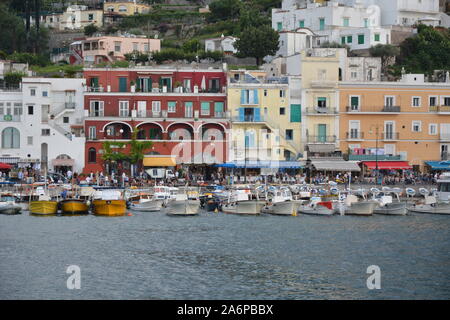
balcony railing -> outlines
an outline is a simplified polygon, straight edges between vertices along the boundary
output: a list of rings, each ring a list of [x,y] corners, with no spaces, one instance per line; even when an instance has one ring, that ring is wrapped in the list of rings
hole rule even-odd
[[[450,154],[447,152],[442,152],[441,155],[441,161],[446,161],[450,160]]]
[[[111,87],[109,92],[139,93],[176,93],[181,95],[184,94],[211,94],[226,93],[226,87],[216,88],[212,88],[203,90],[200,88],[192,90],[188,88],[179,88],[181,87],[173,88],[162,88],[164,87],[144,89],[146,90],[136,88],[132,91],[131,87],[128,87],[126,91],[112,90]],[[108,92],[106,87],[100,86],[97,87],[93,86],[89,86],[85,88],[87,92],[94,92],[101,93]]]
[[[364,133],[360,131],[353,131],[349,132],[346,132],[346,139],[349,140],[360,140],[364,138]]]
[[[350,154],[348,160],[353,161],[377,161],[375,160],[382,161],[397,161],[401,160],[401,156],[399,155],[395,156],[383,155],[356,155]]]
[[[399,140],[399,133],[397,132],[383,132],[382,135],[382,139],[385,140]]]
[[[65,102],[65,109],[75,109],[76,107],[76,103],[74,102]]]
[[[310,84],[312,88],[332,88],[338,85],[336,81],[320,80],[312,80]]]
[[[1,115],[0,118],[0,122],[20,122],[21,120],[21,115]]]
[[[307,143],[335,143],[336,141],[336,136],[312,136],[308,135],[307,138]]]
[[[307,114],[337,114],[337,110],[335,108],[323,107],[315,107],[311,108],[307,108],[306,111]]]
[[[441,133],[440,136],[440,140],[443,141],[450,141],[450,134],[448,133]]]
[[[450,112],[450,106],[430,106],[429,109],[430,112]]]
[[[245,115],[243,116],[235,116],[231,119],[235,122],[266,122],[266,117],[262,115],[258,116],[252,115]]]
[[[359,106],[346,106],[346,112],[350,112],[348,113],[355,112],[388,112],[397,113],[401,111],[401,107],[399,106],[385,106],[381,107],[371,106],[363,106],[365,107]]]

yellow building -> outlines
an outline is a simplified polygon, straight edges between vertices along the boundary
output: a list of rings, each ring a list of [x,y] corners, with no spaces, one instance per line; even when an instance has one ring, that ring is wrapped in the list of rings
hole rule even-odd
[[[277,78],[270,81],[259,79],[247,73],[239,78],[235,76],[238,72],[229,72],[227,105],[231,115],[232,127],[230,149],[230,161],[257,160],[269,160],[274,161],[297,160],[302,151],[301,144],[301,114],[300,105],[289,105],[289,86],[287,78]]]
[[[424,162],[448,160],[448,152],[450,148],[450,83],[425,83],[423,75],[404,75],[402,80],[398,82],[377,82],[357,83],[343,82],[339,83],[340,97],[340,148],[343,153],[351,153],[350,160],[400,160],[406,161],[417,169],[423,169]],[[365,164],[369,167],[373,167],[373,163]],[[378,146],[378,155],[374,157]]]
[[[105,13],[117,13],[123,15],[128,16],[136,14],[140,14],[147,13],[151,10],[151,6],[147,4],[140,3],[136,3],[136,1],[122,1],[120,2],[104,2],[103,5],[103,9]]]
[[[339,63],[339,51],[330,52],[325,56],[320,55],[308,54],[304,51],[301,56],[302,108],[303,119],[302,134],[302,140],[306,142],[306,149],[308,152],[308,156],[318,156],[332,154],[339,149],[337,138],[339,134],[338,97]]]

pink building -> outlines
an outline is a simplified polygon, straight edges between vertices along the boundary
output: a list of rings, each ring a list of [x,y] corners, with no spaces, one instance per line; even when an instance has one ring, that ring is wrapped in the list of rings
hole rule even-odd
[[[103,62],[112,62],[125,59],[125,54],[135,51],[146,53],[160,51],[161,47],[161,43],[160,39],[152,39],[139,36],[102,36],[86,38],[85,40],[77,41],[71,44],[72,55],[70,60],[71,64],[77,63],[88,63],[97,64]]]

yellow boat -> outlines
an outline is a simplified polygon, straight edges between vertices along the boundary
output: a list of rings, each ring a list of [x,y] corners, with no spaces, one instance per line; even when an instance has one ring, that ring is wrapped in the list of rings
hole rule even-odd
[[[126,211],[126,201],[124,200],[95,200],[94,199],[93,204],[94,209],[93,210],[95,215],[114,216],[121,216],[125,215]]]
[[[58,209],[57,206],[57,201],[43,200],[39,200],[41,201],[31,201],[29,205],[29,208],[30,214],[37,215],[52,215],[56,214]]]
[[[80,199],[65,199],[65,200],[60,201],[62,214],[78,215],[79,214],[88,214],[89,210],[88,206],[84,200]]]

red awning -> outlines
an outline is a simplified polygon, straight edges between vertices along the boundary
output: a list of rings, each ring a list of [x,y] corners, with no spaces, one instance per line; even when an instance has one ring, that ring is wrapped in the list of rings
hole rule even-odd
[[[391,169],[412,169],[412,168],[407,161],[378,161],[378,169],[382,170]],[[362,163],[370,169],[376,169],[376,161],[363,161]]]
[[[0,162],[0,169],[11,169],[12,166],[8,164]]]

